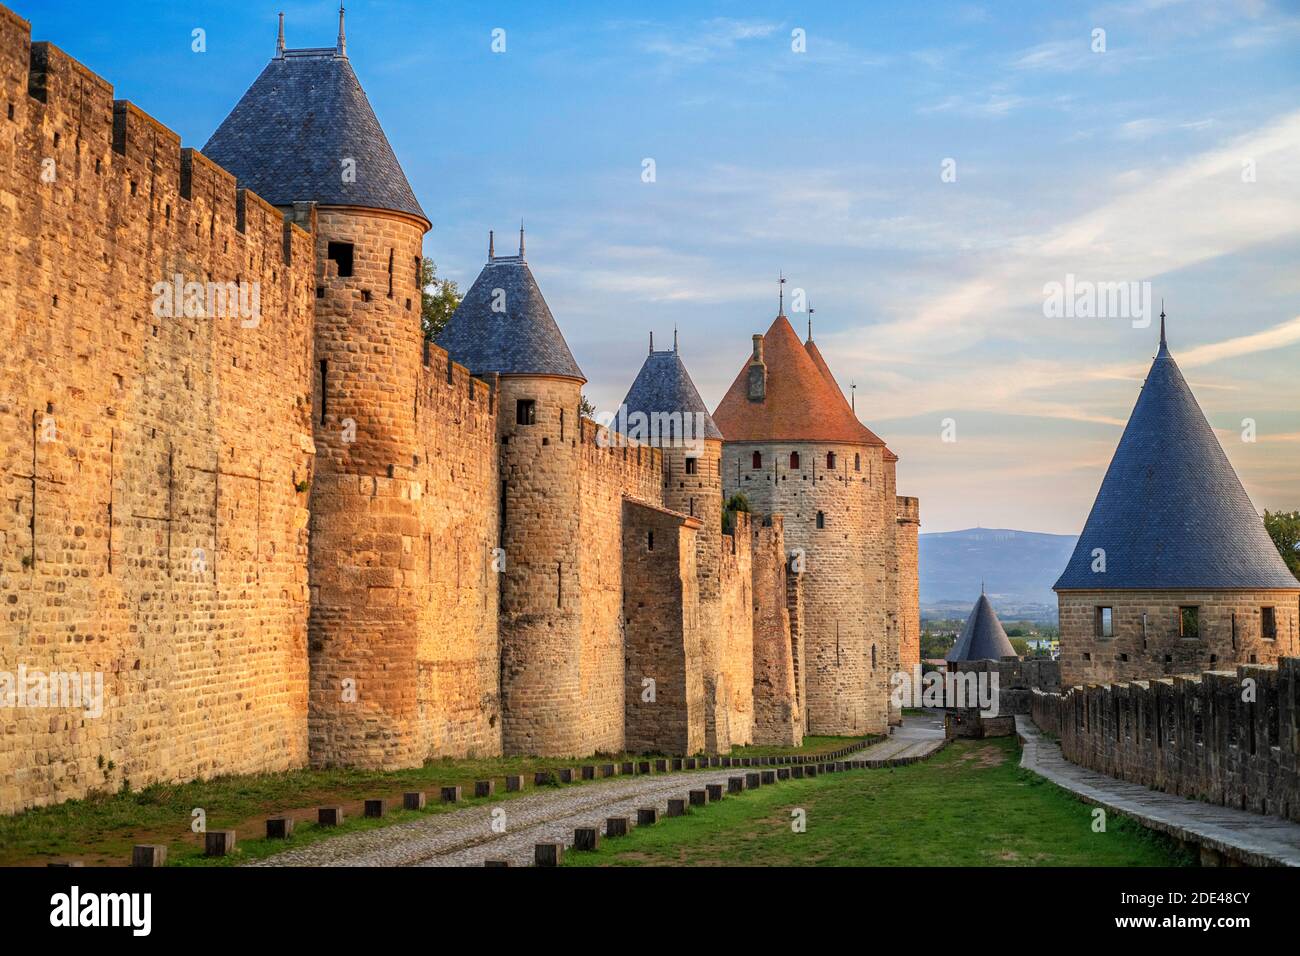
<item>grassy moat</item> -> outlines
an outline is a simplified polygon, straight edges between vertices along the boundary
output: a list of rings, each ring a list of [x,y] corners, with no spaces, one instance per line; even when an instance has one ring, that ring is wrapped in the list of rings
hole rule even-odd
[[[1196,859],[1167,838],[1117,814],[1108,814],[1105,833],[1093,832],[1093,808],[1051,783],[1018,767],[1019,749],[1013,737],[979,741],[957,741],[926,761],[892,769],[854,771],[786,782],[747,793],[631,833],[625,838],[603,840],[600,851],[565,854],[565,866],[744,866],[1185,866]],[[795,810],[804,810],[805,832],[794,832]]]
[[[504,791],[504,776],[518,773],[528,778],[525,793],[534,792],[533,775],[537,771],[640,759],[644,755],[600,754],[578,759],[515,757],[431,760],[418,768],[388,772],[353,770],[301,770],[270,774],[224,777],[181,784],[156,784],[131,792],[98,793],[86,798],[0,818],[0,866],[43,865],[53,860],[77,859],[89,866],[128,865],[134,844],[154,843],[167,845],[169,865],[232,865],[357,830],[386,826],[461,807],[501,802],[521,795]],[[203,856],[203,837],[191,830],[194,809],[203,809],[208,830],[235,829],[238,833],[237,854],[212,860]],[[861,741],[861,737],[808,737],[801,748],[737,747],[731,753],[737,756],[826,753]],[[288,815],[297,821],[291,841],[264,839],[266,817]],[[322,828],[316,825],[316,807],[342,804],[346,822],[340,827]],[[402,793],[415,790],[427,791],[428,806],[422,811],[402,811]],[[383,797],[388,808],[383,819],[363,818],[363,800]],[[464,798],[455,806],[438,803],[441,786],[462,785]],[[495,779],[496,791],[493,797],[473,798],[475,780]]]

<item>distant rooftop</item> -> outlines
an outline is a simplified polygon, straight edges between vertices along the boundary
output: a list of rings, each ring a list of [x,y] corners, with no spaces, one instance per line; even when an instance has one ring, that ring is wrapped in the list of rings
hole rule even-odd
[[[988,660],[998,660],[1005,656],[1018,656],[985,593],[981,593],[952,649],[944,658],[949,662]]]

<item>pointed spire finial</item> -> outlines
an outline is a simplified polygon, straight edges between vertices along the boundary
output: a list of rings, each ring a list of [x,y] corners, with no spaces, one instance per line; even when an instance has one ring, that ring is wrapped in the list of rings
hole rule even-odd
[[[784,316],[784,285],[786,281],[782,271],[780,274],[779,283],[779,306],[778,317]]]
[[[278,13],[278,22],[279,20],[276,58],[280,59],[284,58],[285,48],[284,19],[284,12]]]
[[[808,308],[808,327],[807,338],[808,342],[812,342],[813,338],[812,317],[816,310],[811,307],[809,299]]]
[[[674,324],[674,328],[673,349],[674,353],[678,353],[678,329],[676,324]]]
[[[654,350],[653,335],[653,331],[650,331],[649,336],[649,354],[653,356]]]
[[[491,262],[494,258],[494,230],[489,230],[489,244],[488,257]]]
[[[519,249],[519,256],[522,260],[524,256],[525,250],[525,244],[524,223],[521,217]]]
[[[851,380],[851,409],[856,416],[856,383]]]
[[[341,1],[339,11],[339,27],[336,51],[339,56],[346,56],[345,17],[345,8]]]
[[[1160,315],[1161,324],[1160,331],[1160,346],[1163,348],[1167,347],[1165,322],[1166,318],[1163,299],[1162,300],[1162,309]]]
[[[984,595],[985,593],[985,582],[983,578],[981,578],[981,594]]]

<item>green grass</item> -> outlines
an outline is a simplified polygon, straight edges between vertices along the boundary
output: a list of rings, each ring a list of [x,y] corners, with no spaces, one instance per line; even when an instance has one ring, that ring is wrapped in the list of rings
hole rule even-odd
[[[1092,832],[1093,808],[1051,783],[1018,767],[1019,750],[1014,738],[956,742],[929,760],[892,769],[850,771],[764,787],[632,832],[628,837],[604,841],[599,852],[566,854],[565,865],[794,866],[1166,866],[1191,865],[1195,860],[1165,837],[1116,814],[1108,814],[1106,833]],[[792,810],[806,811],[806,832],[792,831]]]
[[[517,773],[525,775],[528,793],[533,790],[534,771],[648,758],[622,754],[570,760],[524,757],[435,760],[419,768],[388,772],[353,770],[302,770],[271,774],[223,777],[175,785],[155,784],[134,792],[105,793],[0,818],[0,865],[43,865],[53,859],[74,858],[91,865],[128,865],[133,844],[150,843],[167,844],[169,865],[227,865],[265,856],[343,833],[399,823],[422,815],[517,797],[504,792],[504,776]],[[237,852],[233,857],[210,859],[203,857],[203,837],[190,831],[193,809],[205,809],[207,830],[237,829]],[[265,817],[288,814],[296,819],[294,838],[288,841],[265,841]],[[338,828],[319,828],[315,824],[317,806],[339,804],[345,807],[345,823]],[[425,789],[429,803],[424,811],[401,811],[401,793]],[[381,820],[362,817],[364,799],[384,797],[389,809]],[[439,787],[460,784],[466,797],[457,805],[439,804]],[[473,781],[494,778],[497,792],[492,798],[473,799]]]

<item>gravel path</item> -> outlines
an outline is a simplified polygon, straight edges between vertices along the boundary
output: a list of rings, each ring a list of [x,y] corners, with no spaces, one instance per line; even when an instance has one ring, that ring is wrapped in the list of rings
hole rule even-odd
[[[607,817],[628,816],[635,822],[638,808],[654,806],[664,816],[669,798],[685,798],[690,789],[703,789],[708,783],[726,786],[728,778],[775,767],[733,767],[606,779],[569,787],[547,787],[493,806],[476,806],[374,830],[357,832],[288,851],[247,865],[274,866],[482,866],[486,860],[507,860],[511,866],[532,865],[536,843],[561,842],[570,847],[575,828],[596,826],[603,833]],[[927,755],[942,745],[942,724],[928,716],[908,719],[889,738],[846,758],[909,762]]]

